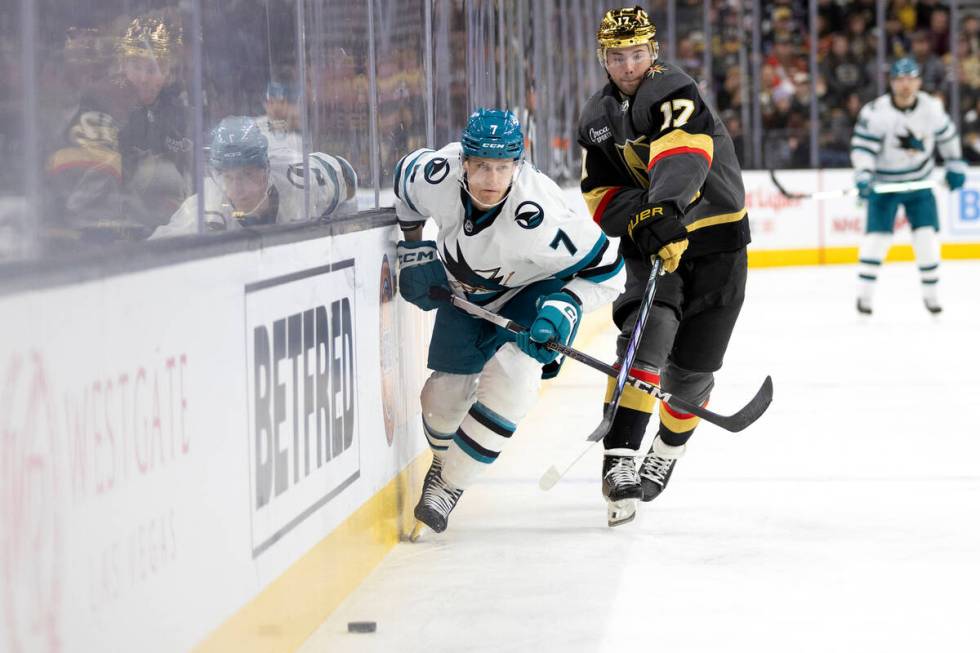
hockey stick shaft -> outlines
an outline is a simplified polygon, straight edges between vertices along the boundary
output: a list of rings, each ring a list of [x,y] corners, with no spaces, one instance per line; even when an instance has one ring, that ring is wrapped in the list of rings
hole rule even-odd
[[[615,376],[616,384],[609,402],[605,406],[601,423],[588,438],[589,442],[603,439],[608,433],[612,426],[629,374],[634,362],[640,341],[643,335],[656,289],[657,279],[662,269],[662,262],[661,258],[655,258],[652,267],[646,286],[643,298],[638,310],[637,318],[626,347],[620,369]]]
[[[772,399],[772,386],[771,377],[767,377],[753,399],[735,414],[726,416],[715,413],[695,403],[662,391],[659,387],[629,375],[627,367],[617,368],[576,349],[551,341],[542,346],[580,362],[618,380],[626,369],[625,380],[637,389],[659,399],[680,410],[696,416],[731,432],[739,432],[758,419],[765,411]],[[514,333],[521,333],[527,330],[524,326],[457,296],[453,295],[448,289],[441,287],[432,287],[429,293],[432,298],[445,300],[469,314],[492,323]]]
[[[849,188],[836,190],[798,193],[790,191],[784,187],[777,177],[774,170],[770,170],[769,174],[773,184],[784,197],[791,199],[799,199],[820,200],[844,197],[858,194],[856,188]],[[876,184],[873,188],[874,194],[886,194],[936,188],[937,183],[932,180],[926,179],[908,182],[889,182]]]

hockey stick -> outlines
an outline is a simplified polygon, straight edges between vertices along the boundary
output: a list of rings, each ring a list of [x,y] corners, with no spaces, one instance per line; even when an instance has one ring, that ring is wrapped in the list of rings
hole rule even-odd
[[[604,408],[602,420],[586,441],[595,442],[603,439],[612,427],[613,420],[618,409],[622,394],[636,355],[641,337],[645,328],[654,297],[658,278],[662,269],[662,262],[661,258],[655,258],[650,273],[643,298],[638,310],[638,315],[626,347],[625,353],[619,370],[613,375],[616,379],[616,385],[609,402]]]
[[[787,190],[776,177],[775,170],[769,169],[769,175],[772,183],[783,196],[789,199],[801,199],[819,200],[837,198],[856,195],[858,191],[853,187],[845,189],[836,190],[798,193]],[[896,182],[880,183],[873,186],[873,192],[877,194],[886,194],[936,188],[937,183],[932,180],[927,179],[909,182]]]
[[[727,416],[712,412],[695,403],[662,391],[659,387],[626,374],[626,382],[642,392],[650,394],[676,408],[691,414],[731,432],[739,432],[749,426],[763,414],[771,402],[773,390],[771,377],[767,376],[757,393],[745,406],[735,413]],[[513,333],[520,333],[528,330],[523,326],[453,294],[445,287],[431,287],[428,295],[434,299],[448,301],[468,314],[488,321]],[[619,369],[574,348],[551,341],[543,346],[578,361],[611,377],[618,378],[625,367]]]

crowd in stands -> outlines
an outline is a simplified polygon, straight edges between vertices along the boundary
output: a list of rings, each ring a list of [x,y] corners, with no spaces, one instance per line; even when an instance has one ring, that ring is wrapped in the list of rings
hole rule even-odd
[[[876,2],[872,0],[819,0],[817,20],[817,68],[816,87],[819,120],[819,167],[849,167],[849,140],[859,109],[879,94],[877,61],[878,39],[885,38],[885,72],[892,61],[905,56],[915,57],[922,71],[923,91],[940,97],[949,108],[953,79],[959,81],[959,108],[950,108],[950,114],[960,118],[965,158],[972,163],[980,162],[980,5],[960,4],[959,25],[951,26],[949,6],[937,0],[892,0],[888,2],[883,33],[876,28]],[[763,162],[749,162],[755,167],[810,167],[810,32],[807,3],[778,0],[763,3],[761,83],[760,97],[763,133]],[[745,30],[739,31],[736,0],[720,0],[714,7],[722,27],[713,39],[713,88],[716,104],[736,142],[740,158],[745,165],[746,132],[742,123],[743,84],[738,57],[738,42],[745,42]],[[703,50],[688,53],[678,42],[678,61],[697,76]],[[959,58],[954,71],[952,48]]]
[[[37,79],[41,179],[37,236],[43,253],[71,252],[86,246],[198,232],[196,187],[192,172],[196,146],[206,153],[204,229],[219,231],[247,226],[339,216],[356,210],[357,173],[368,175],[372,156],[366,27],[354,11],[332,1],[324,10],[332,36],[313,31],[323,48],[311,48],[304,81],[296,61],[296,16],[285,11],[255,13],[250,2],[239,0],[205,12],[202,47],[204,126],[200,144],[194,144],[192,98],[187,82],[192,56],[178,6],[117,15],[97,0],[90,0],[97,12],[77,26],[74,12],[43,25]],[[811,78],[808,4],[797,0],[762,0],[760,94],[752,92],[751,4],[736,0],[711,0],[710,38],[705,38],[704,0],[674,0],[675,29],[665,29],[667,0],[652,0],[647,4],[660,28],[661,52],[701,81],[732,136],[743,168],[808,168],[811,163]],[[949,111],[960,123],[966,161],[980,164],[980,0],[961,0],[957,25],[952,24],[949,6],[938,0],[889,0],[882,30],[876,27],[876,0],[818,0],[815,84],[819,119],[818,166],[849,167],[849,140],[860,108],[879,94],[878,43],[884,38],[885,68],[898,57],[912,56],[919,62],[925,92],[937,95],[950,107],[955,81],[960,102]],[[423,32],[420,0],[398,5],[413,21],[384,23],[376,82],[382,184],[400,154],[423,144],[425,111],[421,59],[412,55]],[[23,105],[17,42],[10,11],[0,8],[0,78],[8,80],[0,89],[0,154],[23,151],[19,114]],[[25,206],[19,165],[0,166],[0,259],[4,259],[4,233],[15,233]],[[435,128],[440,129],[452,104],[467,105],[464,64],[435,70],[452,90],[436,97]],[[540,122],[551,125],[552,172],[565,181],[574,179],[577,162],[559,126],[572,120]],[[535,146],[535,85],[547,80],[527,66],[525,86],[530,89],[523,116],[530,154],[545,157]],[[450,36],[435,34],[452,51],[469,48],[462,4],[453,4]],[[233,170],[239,153],[221,136],[248,151],[254,174]],[[300,121],[301,89],[309,109],[305,160]],[[758,103],[763,128],[755,135],[746,122]],[[755,138],[761,135],[762,160],[753,157]],[[706,40],[710,41],[711,71],[704,68]],[[247,181],[257,188],[254,198],[239,187]],[[579,54],[595,65],[591,45]],[[321,196],[306,190],[306,180],[316,183]],[[575,95],[579,88],[571,81],[565,92]],[[211,156],[220,148],[224,161]]]

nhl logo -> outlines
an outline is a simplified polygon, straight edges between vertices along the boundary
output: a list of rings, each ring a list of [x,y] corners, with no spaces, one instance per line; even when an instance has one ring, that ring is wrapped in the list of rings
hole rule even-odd
[[[468,219],[464,221],[464,232],[468,235],[472,234],[474,227],[474,223]]]
[[[515,215],[515,220],[520,227],[530,230],[536,228],[543,222],[544,214],[542,207],[534,201],[525,201],[518,206]]]

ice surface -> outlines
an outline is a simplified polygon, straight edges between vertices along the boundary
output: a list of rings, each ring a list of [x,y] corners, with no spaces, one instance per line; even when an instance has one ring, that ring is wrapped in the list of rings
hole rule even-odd
[[[570,360],[557,383],[549,386],[502,456],[462,499],[445,533],[418,544],[400,544],[307,642],[302,653],[358,651],[412,652],[473,651],[614,651],[714,652],[844,653],[980,650],[980,262],[945,262],[941,290],[947,312],[935,319],[923,308],[913,264],[890,264],[883,267],[873,317],[860,319],[854,308],[855,266],[752,270],[747,298],[710,406],[727,414],[749,399],[767,373],[775,379],[775,402],[757,424],[737,436],[703,423],[663,497],[642,506],[635,522],[610,530],[599,488],[600,444],[549,493],[538,489],[538,478],[552,462],[570,460],[599,419],[604,377]],[[612,328],[580,347],[610,361],[615,335]],[[376,634],[348,634],[345,624],[358,619],[378,621]]]

